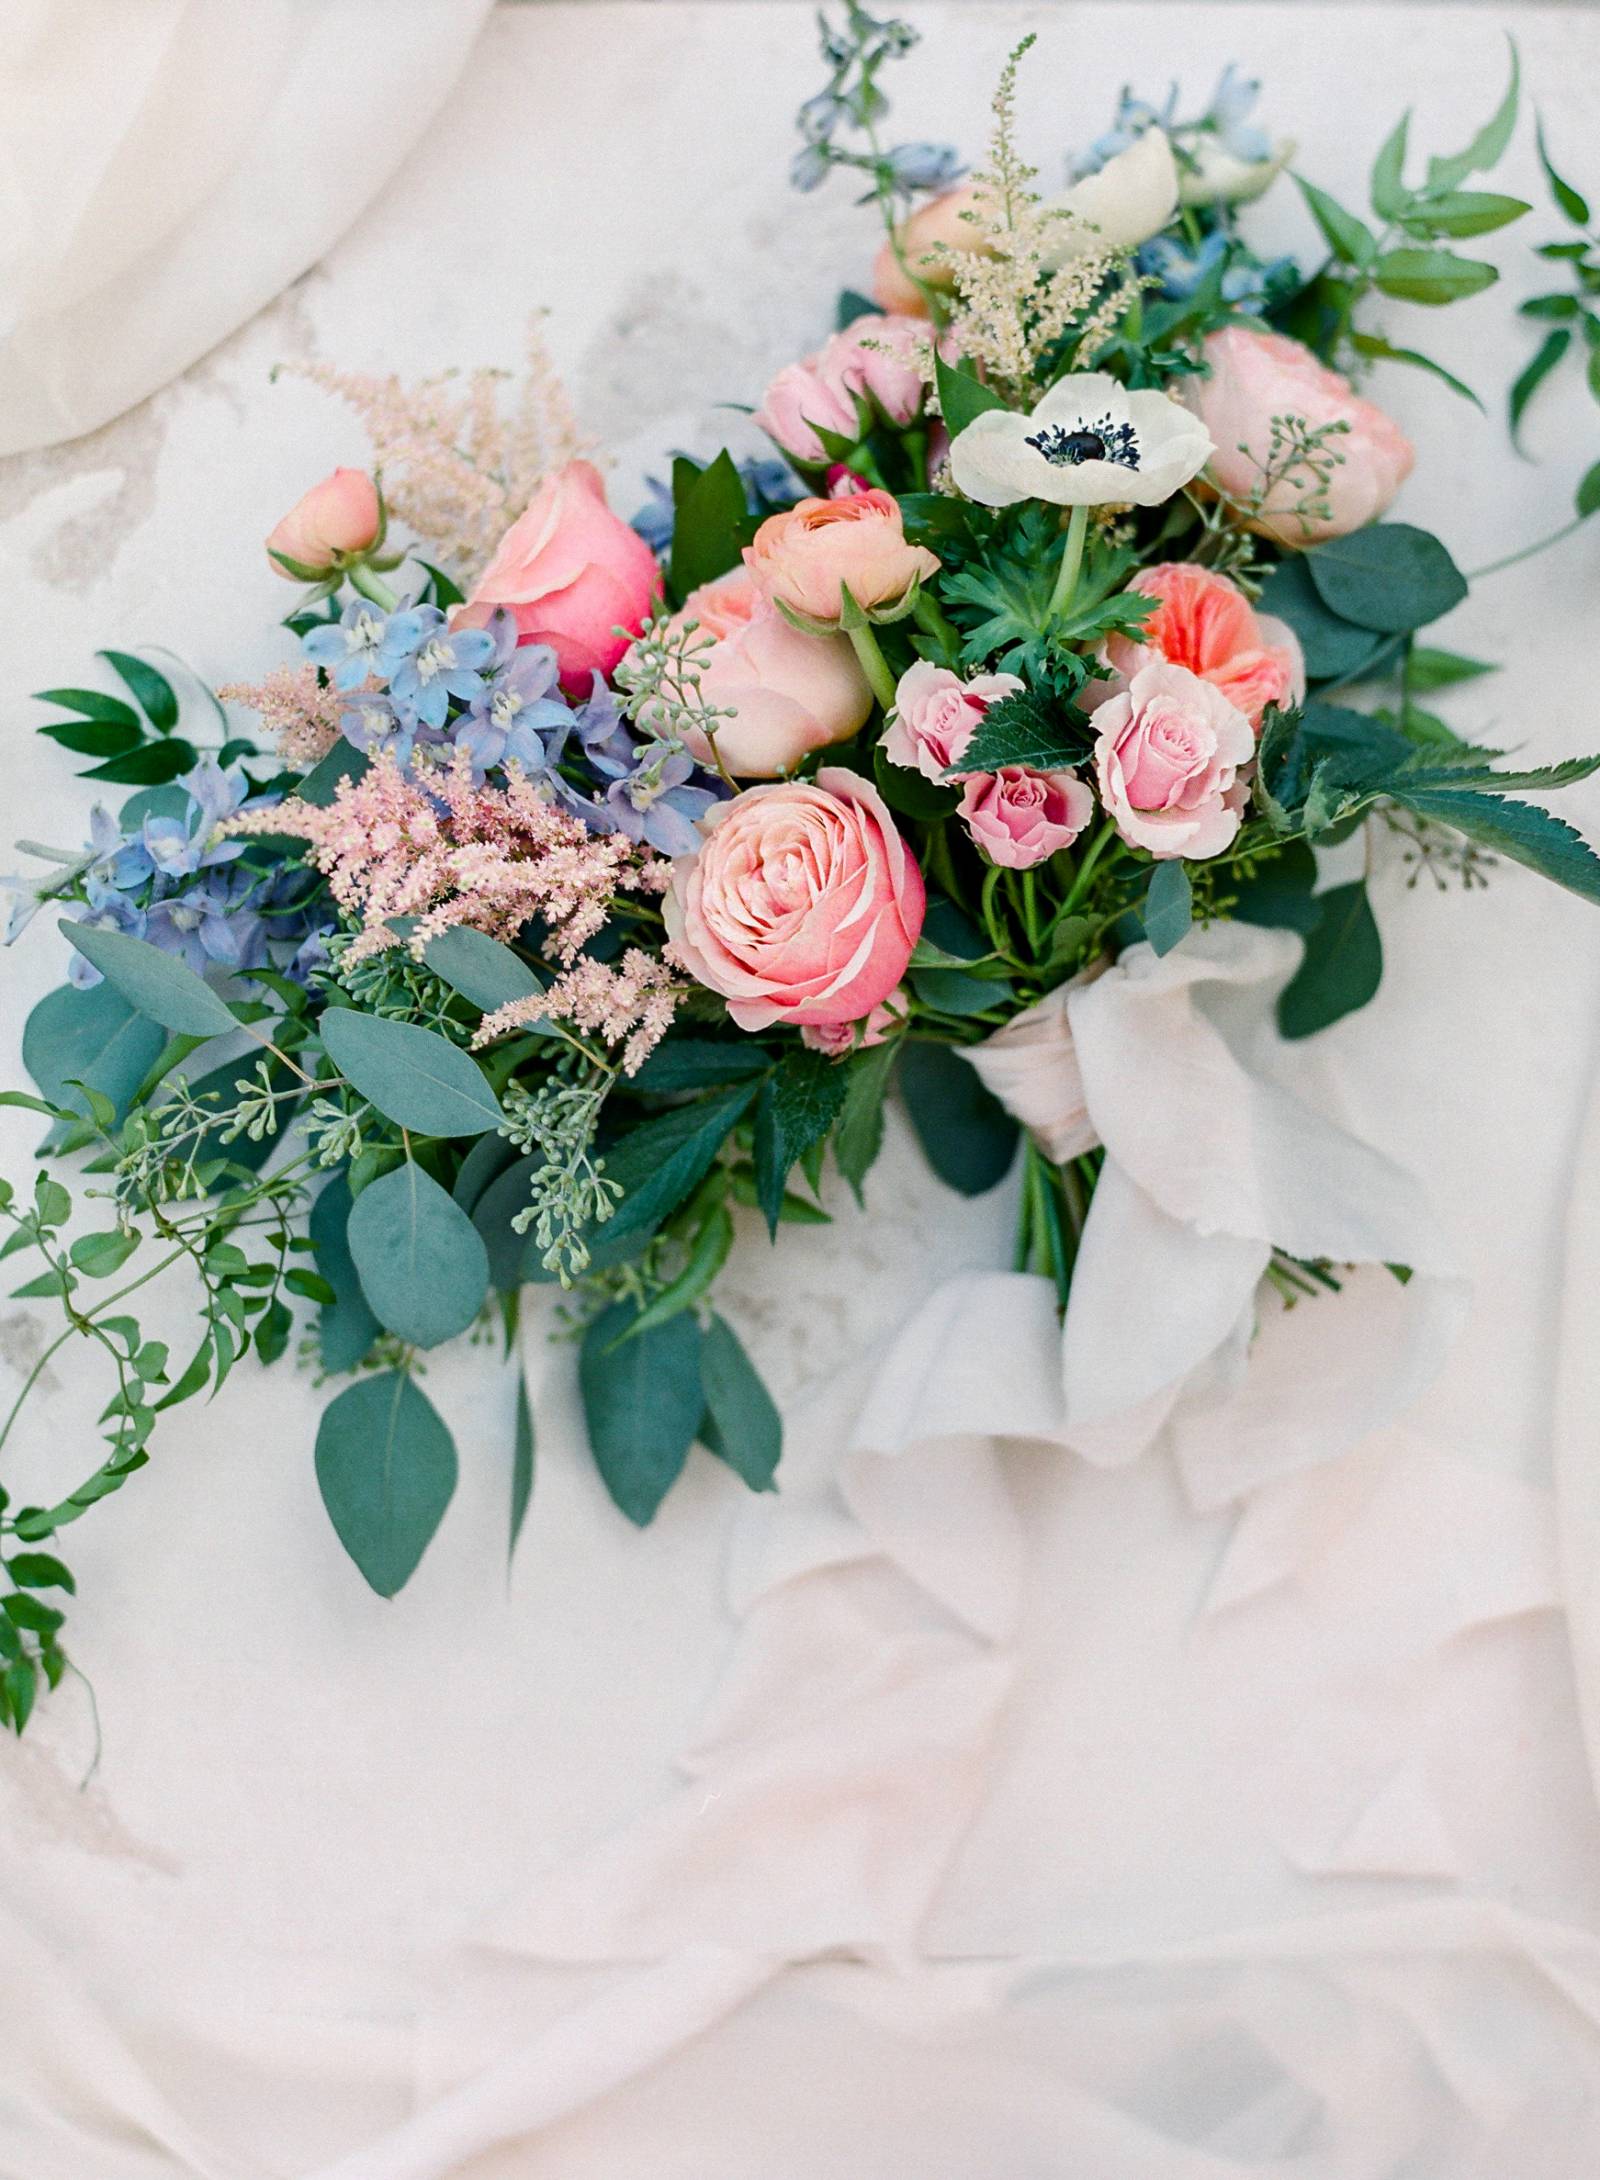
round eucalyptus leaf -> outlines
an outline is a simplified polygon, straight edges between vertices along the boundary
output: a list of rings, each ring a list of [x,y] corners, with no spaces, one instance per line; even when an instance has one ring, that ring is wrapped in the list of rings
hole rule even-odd
[[[383,1597],[395,1596],[414,1572],[453,1495],[459,1469],[453,1439],[430,1402],[404,1372],[390,1371],[358,1380],[340,1393],[323,1413],[316,1441],[315,1464],[320,1493],[339,1539],[372,1589]]]
[[[483,1239],[468,1217],[441,1186],[409,1159],[364,1188],[349,1211],[345,1237],[367,1302],[383,1327],[416,1346],[433,1347],[464,1332],[475,1319],[488,1293],[489,1265]]]
[[[238,1024],[220,997],[181,961],[143,940],[110,929],[93,927],[68,920],[60,926],[73,945],[140,1014],[182,1035],[207,1036],[232,1033]]]

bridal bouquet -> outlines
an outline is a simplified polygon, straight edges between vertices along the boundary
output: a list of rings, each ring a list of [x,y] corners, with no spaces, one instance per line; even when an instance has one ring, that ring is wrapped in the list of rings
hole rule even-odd
[[[419,1378],[441,1342],[513,1329],[525,1285],[560,1283],[597,1467],[625,1516],[647,1523],[697,1441],[757,1491],[774,1485],[779,1415],[713,1294],[753,1206],[770,1229],[820,1221],[826,1164],[863,1191],[896,1083],[936,1171],[973,1193],[1025,1160],[1017,1267],[1049,1278],[1064,1309],[1105,1154],[1075,1072],[1069,1006],[1116,963],[1164,957],[1229,921],[1296,932],[1304,951],[1277,1004],[1282,1035],[1302,1038],[1371,999],[1383,967],[1359,840],[1392,835],[1417,874],[1475,885],[1504,857],[1600,900],[1600,859],[1536,801],[1600,761],[1507,770],[1433,709],[1438,693],[1491,669],[1419,639],[1468,589],[1444,542],[1389,515],[1414,449],[1357,385],[1375,358],[1437,369],[1378,330],[1387,297],[1443,306],[1488,287],[1495,268],[1457,247],[1529,208],[1475,184],[1513,133],[1517,84],[1472,144],[1415,177],[1403,121],[1376,157],[1369,218],[1293,175],[1321,241],[1310,267],[1252,248],[1248,210],[1293,156],[1250,123],[1255,88],[1230,71],[1197,119],[1129,99],[1049,195],[1016,149],[1010,64],[986,161],[970,178],[942,146],[882,146],[882,71],[913,35],[856,7],[822,38],[828,83],[802,110],[798,186],[854,173],[884,220],[871,295],[845,293],[834,333],[774,377],[754,414],[771,452],[678,459],[634,524],[620,519],[542,364],[509,416],[492,375],[416,388],[320,373],[366,415],[378,471],[336,470],[272,530],[267,571],[302,585],[288,662],[216,697],[142,654],[102,653],[120,689],[56,688],[45,734],[129,799],[97,806],[81,853],[38,848],[12,926],[53,904],[72,964],[28,1021],[23,1052],[47,1131],[36,1178],[0,1194],[4,1253],[65,1316],[57,1339],[105,1372],[103,1444],[49,1504],[0,1503],[0,1706],[16,1730],[65,1668],[63,1531],[143,1466],[165,1411],[221,1387],[247,1352],[345,1380],[323,1411],[314,1460],[328,1515],[367,1582],[389,1596],[409,1578],[452,1497],[457,1451]],[[140,1326],[139,1290],[180,1264],[195,1283],[195,1342],[176,1354]],[[1266,1275],[1284,1299],[1339,1286],[1341,1267],[1280,1237]],[[519,1399],[511,1540],[533,1483],[533,1424]]]

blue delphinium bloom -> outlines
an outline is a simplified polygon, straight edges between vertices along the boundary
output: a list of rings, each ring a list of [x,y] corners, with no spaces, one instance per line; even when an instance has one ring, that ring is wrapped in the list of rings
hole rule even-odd
[[[420,607],[391,621],[391,635],[380,651],[380,667],[387,672],[390,696],[401,715],[435,731],[444,728],[451,698],[469,704],[484,688],[483,671],[495,657],[495,639],[486,629],[448,629],[439,608]],[[425,622],[414,642],[408,629],[395,636],[397,622]]]
[[[651,476],[644,481],[650,498],[631,518],[631,526],[657,556],[663,556],[670,549],[675,529],[675,506],[670,485],[659,478]]]
[[[73,914],[72,921],[89,928],[115,931],[138,938],[146,936],[146,915],[124,892],[99,879],[91,877],[86,880],[87,909]],[[68,971],[69,983],[80,989],[87,989],[101,981],[101,972],[74,948]]]
[[[154,870],[167,880],[188,877],[203,869],[236,860],[244,851],[243,840],[224,836],[221,827],[244,806],[250,786],[241,768],[234,766],[225,772],[209,756],[177,782],[190,796],[190,806],[184,816],[148,816],[143,822],[142,845]]]
[[[390,616],[359,595],[344,609],[339,621],[309,629],[301,639],[304,656],[327,672],[336,688],[345,691],[357,689],[370,677],[386,678],[387,668],[379,667],[380,654],[395,646],[394,626],[411,618],[403,611]]]
[[[595,829],[616,831],[667,856],[690,854],[701,844],[694,824],[721,798],[715,790],[690,784],[698,771],[692,759],[679,743],[651,743],[638,748],[633,769],[607,786],[604,807],[611,822]]]
[[[125,893],[142,884],[153,872],[154,864],[141,835],[128,834],[104,806],[96,804],[91,812],[86,879]]]
[[[351,708],[340,715],[340,729],[345,739],[370,757],[390,753],[402,768],[409,764],[417,734],[417,722],[413,719],[403,719],[390,698],[378,691],[361,693]]]
[[[506,614],[507,631],[494,630],[498,645],[509,635],[509,650],[501,652],[477,696],[472,699],[467,718],[457,723],[452,738],[456,747],[466,751],[477,775],[514,760],[529,778],[546,771],[552,738],[559,744],[571,727],[571,711],[559,694],[559,666],[555,651],[547,645],[517,646],[514,621]]]
[[[1138,272],[1157,281],[1162,300],[1177,301],[1192,297],[1212,270],[1227,257],[1231,240],[1222,228],[1213,228],[1196,246],[1170,236],[1158,236],[1140,246],[1135,259]],[[1282,257],[1263,263],[1237,251],[1222,276],[1220,294],[1225,301],[1257,312],[1267,306],[1275,290],[1291,288],[1299,282],[1294,260]]]
[[[967,170],[954,145],[914,142],[893,147],[885,156],[891,187],[908,196],[921,192],[942,191],[951,187]]]
[[[179,959],[199,976],[212,963],[234,972],[265,965],[268,958],[265,927],[249,902],[250,887],[222,878],[151,903],[147,911],[143,935],[148,942]]]
[[[1261,94],[1260,80],[1241,76],[1236,63],[1229,62],[1219,79],[1208,107],[1198,125],[1216,135],[1228,150],[1241,160],[1252,163],[1272,157],[1271,141],[1264,131],[1246,121]]]

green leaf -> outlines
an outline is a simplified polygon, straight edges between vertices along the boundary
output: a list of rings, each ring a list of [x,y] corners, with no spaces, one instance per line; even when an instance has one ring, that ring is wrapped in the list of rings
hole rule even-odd
[[[687,1038],[671,1038],[654,1048],[633,1078],[634,1089],[663,1093],[676,1093],[742,1082],[766,1073],[773,1063],[771,1055],[745,1037],[736,1041]]]
[[[454,1199],[470,1216],[488,1189],[518,1158],[517,1150],[507,1139],[497,1134],[487,1133],[475,1141],[462,1161],[451,1190]]]
[[[1334,199],[1296,173],[1294,178],[1323,236],[1336,258],[1352,266],[1366,267],[1378,253],[1376,239],[1362,220],[1339,205]]]
[[[693,1314],[680,1314],[659,1327],[626,1338],[637,1312],[631,1300],[613,1304],[590,1323],[579,1354],[579,1379],[591,1449],[605,1486],[624,1515],[637,1526],[647,1525],[683,1467],[698,1431],[705,1404],[700,1369],[701,1332]]]
[[[25,1589],[58,1588],[75,1594],[75,1581],[69,1569],[58,1559],[51,1555],[37,1552],[23,1552],[6,1562],[8,1573],[15,1584]]]
[[[493,1091],[478,1066],[464,1051],[438,1034],[418,1026],[345,1008],[329,1008],[320,1019],[319,1036],[330,1058],[356,1090],[381,1113],[401,1127],[429,1136],[453,1137],[474,1136],[503,1124],[505,1116]]]
[[[53,1635],[63,1624],[63,1614],[42,1604],[31,1595],[13,1594],[0,1599],[0,1608],[13,1625],[44,1636]]]
[[[720,576],[739,563],[741,549],[751,533],[743,483],[731,455],[724,449],[703,470],[680,457],[673,465],[675,522],[667,576],[672,590],[680,603],[694,590]]]
[[[1576,489],[1574,501],[1576,513],[1583,520],[1600,510],[1600,462],[1596,462],[1585,474]]]
[[[1280,1033],[1291,1039],[1303,1038],[1367,1004],[1378,989],[1383,969],[1381,941],[1362,880],[1318,895],[1319,912],[1306,937],[1304,959],[1277,1002]]]
[[[893,763],[888,757],[880,740],[873,748],[873,768],[875,782],[884,799],[897,814],[919,821],[939,821],[951,815],[960,803],[960,789],[928,781],[919,771]]]
[[[323,1413],[316,1440],[315,1467],[322,1498],[339,1539],[373,1591],[392,1598],[412,1576],[452,1497],[459,1470],[454,1442],[431,1403],[403,1371],[387,1371],[355,1382],[338,1395]]]
[[[1382,636],[1348,621],[1329,609],[1318,593],[1306,563],[1309,556],[1298,552],[1281,561],[1264,584],[1260,601],[1264,610],[1288,622],[1301,643],[1308,678],[1316,681],[1354,677],[1382,646]]]
[[[1444,545],[1428,532],[1404,523],[1374,524],[1313,549],[1303,556],[1312,584],[1328,609],[1348,622],[1383,633],[1401,633],[1435,620],[1466,598],[1468,586]]]
[[[531,997],[543,988],[539,978],[510,948],[488,935],[466,926],[455,926],[426,943],[423,958],[428,968],[485,1015],[517,1000]]]
[[[782,1421],[774,1401],[733,1330],[720,1315],[713,1315],[702,1339],[699,1364],[706,1408],[699,1433],[703,1443],[754,1491],[771,1491],[782,1451]]]
[[[1517,440],[1522,418],[1535,392],[1562,360],[1573,338],[1569,328],[1553,329],[1513,383],[1509,396],[1509,421],[1513,441]]]
[[[438,567],[416,555],[412,555],[427,574],[432,594],[431,602],[446,611],[455,606],[464,602],[464,593],[455,580]]]
[[[1386,250],[1375,262],[1375,284],[1386,296],[1439,307],[1478,293],[1499,279],[1497,268],[1487,262],[1463,258],[1451,251],[1417,247]]]
[[[1557,207],[1568,220],[1581,228],[1587,228],[1590,217],[1590,208],[1585,198],[1570,184],[1564,180],[1554,167],[1547,149],[1541,116],[1536,125],[1536,141],[1539,159]]]
[[[1473,389],[1435,360],[1418,351],[1393,345],[1379,335],[1357,332],[1351,336],[1353,346],[1359,354],[1373,359],[1395,362],[1424,370],[1483,412],[1483,403]]]
[[[37,1687],[35,1667],[29,1659],[18,1658],[7,1666],[3,1679],[5,1701],[14,1730],[20,1735],[24,1731],[33,1709]]]
[[[220,997],[186,965],[147,942],[127,934],[67,921],[61,927],[69,940],[141,1014],[173,1031],[201,1037],[234,1032],[238,1024]]]
[[[988,706],[951,777],[972,772],[992,772],[1011,765],[1049,771],[1069,768],[1082,761],[1088,746],[1084,732],[1074,729],[1063,713],[1031,691],[1023,690],[1006,694]]]
[[[140,738],[137,727],[126,727],[118,723],[87,721],[70,721],[44,725],[38,731],[72,752],[99,758],[107,758],[123,754],[139,746]]]
[[[525,1378],[519,1370],[515,1418],[508,1548],[508,1560],[514,1555],[531,1501],[534,1479],[536,1445],[534,1423]]]
[[[1174,857],[1157,863],[1152,872],[1141,911],[1145,935],[1156,955],[1161,958],[1170,953],[1187,935],[1193,920],[1191,882],[1182,858]]]
[[[69,1259],[73,1266],[91,1278],[110,1276],[138,1249],[140,1238],[138,1233],[113,1229],[78,1237],[69,1248]]]
[[[863,1181],[881,1151],[884,1133],[884,1107],[890,1075],[899,1047],[896,1040],[888,1040],[864,1050],[842,1065],[847,1078],[845,1098],[833,1140],[836,1163],[859,1203],[863,1200]]]
[[[772,1236],[776,1234],[787,1178],[793,1164],[826,1137],[840,1114],[848,1088],[845,1069],[822,1054],[791,1046],[786,1052],[780,1069],[763,1083],[756,1109],[754,1137],[758,1196]]]
[[[472,1221],[437,1182],[410,1159],[364,1189],[347,1217],[347,1242],[366,1300],[384,1328],[411,1344],[429,1349],[463,1332],[473,1323],[489,1292],[489,1264],[484,1242]]]
[[[279,1360],[286,1349],[293,1322],[292,1314],[286,1302],[275,1298],[257,1320],[253,1337],[257,1355],[265,1365]]]
[[[302,779],[296,792],[300,799],[321,808],[333,805],[338,787],[345,779],[358,779],[369,769],[370,761],[366,754],[341,738]]]
[[[703,1180],[727,1136],[745,1114],[756,1094],[754,1083],[748,1083],[680,1107],[642,1124],[620,1139],[605,1155],[605,1177],[621,1184],[625,1194],[603,1230],[608,1242],[653,1230]]]
[[[1386,223],[1399,219],[1411,201],[1403,182],[1403,176],[1410,117],[1409,109],[1401,118],[1380,149],[1371,174],[1370,197],[1373,210]]]
[[[946,362],[941,355],[935,357],[935,372],[940,411],[952,440],[980,415],[1004,405],[999,395],[980,381],[972,371]]]
[[[1396,784],[1385,790],[1418,815],[1448,825],[1496,853],[1502,854],[1590,901],[1600,903],[1600,858],[1576,829],[1540,807],[1486,792],[1415,789]]]
[[[909,977],[916,996],[926,1005],[952,1015],[964,1016],[984,1013],[1013,997],[1013,986],[1005,976],[972,973],[962,968],[913,968]],[[990,944],[952,901],[936,894],[928,898],[921,942],[926,949],[937,949],[945,958],[961,962],[985,962],[991,954]]]
[[[157,733],[167,736],[177,724],[179,713],[177,700],[171,684],[165,677],[131,654],[113,650],[101,650],[97,655],[109,664],[129,689]]]
[[[348,1180],[341,1171],[320,1191],[309,1214],[308,1229],[316,1250],[316,1260],[336,1299],[320,1311],[318,1333],[320,1357],[325,1370],[337,1374],[352,1370],[366,1357],[383,1328],[364,1295],[348,1242],[347,1227],[352,1206]]]
[[[629,1336],[633,1337],[692,1307],[707,1293],[727,1259],[734,1240],[734,1223],[724,1200],[711,1204],[692,1242],[688,1258],[680,1272],[648,1302]]]
[[[1490,192],[1457,190],[1419,203],[1413,216],[1406,221],[1407,229],[1464,238],[1497,230],[1531,210],[1531,204],[1518,198]]]
[[[79,1082],[110,1097],[120,1120],[167,1041],[160,1027],[135,1009],[110,982],[101,982],[85,990],[67,984],[48,994],[31,1010],[22,1035],[22,1059],[27,1072],[51,1104],[84,1114],[89,1109],[83,1092],[68,1086]]]
[[[148,742],[137,750],[88,768],[81,777],[125,785],[148,786],[169,783],[194,769],[199,760],[199,752],[187,740],[173,736],[162,741]]]
[[[1499,670],[1496,665],[1446,650],[1418,646],[1411,649],[1405,671],[1405,680],[1409,690],[1420,693],[1450,686]]]
[[[1453,190],[1471,173],[1485,171],[1497,163],[1509,144],[1517,116],[1520,81],[1520,62],[1515,42],[1508,36],[1511,58],[1511,70],[1507,88],[1495,112],[1462,153],[1451,157],[1430,159],[1428,182],[1429,192]]]
[[[35,700],[54,704],[79,713],[89,719],[129,731],[137,738],[141,737],[141,724],[137,713],[123,700],[100,691],[76,688],[59,688],[36,692]]]
[[[974,1069],[945,1044],[906,1044],[900,1058],[899,1085],[927,1161],[941,1180],[964,1195],[976,1196],[997,1185],[1010,1167],[1021,1130],[981,1083]]]
[[[1321,902],[1313,895],[1318,875],[1315,855],[1306,840],[1296,838],[1256,864],[1250,878],[1239,882],[1233,913],[1238,920],[1261,927],[1291,929],[1307,934],[1321,915]]]

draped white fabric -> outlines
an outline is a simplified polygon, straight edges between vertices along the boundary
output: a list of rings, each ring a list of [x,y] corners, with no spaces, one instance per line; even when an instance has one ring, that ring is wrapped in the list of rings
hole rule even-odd
[[[757,1502],[699,1453],[647,1533],[614,1514],[580,1446],[570,1346],[524,1328],[541,1429],[533,1508],[505,1577],[511,1394],[486,1346],[438,1358],[427,1382],[462,1447],[459,1495],[411,1586],[389,1605],[366,1593],[326,1528],[310,1468],[317,1393],[280,1367],[175,1420],[152,1465],[74,1531],[74,1653],[94,1683],[106,1738],[96,1774],[87,1694],[71,1681],[0,1761],[0,2180],[1027,2180],[1068,2171],[1113,2180],[1590,2180],[1600,2156],[1600,1519],[1593,1294],[1600,1271],[1600,953],[1592,910],[1504,866],[1484,894],[1436,896],[1380,834],[1372,881],[1388,966],[1376,1005],[1284,1059],[1249,1047],[1218,986],[1193,1019],[1418,1184],[1449,1240],[1425,1262],[1470,1284],[1467,1322],[1432,1385],[1380,1426],[1352,1409],[1352,1367],[1410,1297],[1380,1272],[1268,1322],[1243,1385],[1287,1406],[1176,1460],[1174,1433],[1111,1467],[1063,1451],[1062,1335],[1046,1288],[1008,1273],[1011,1190],[966,1204],[930,1181],[897,1117],[864,1216],[839,1192],[832,1229],[741,1233],[726,1307],[784,1399],[783,1491]],[[512,357],[528,304],[551,301],[556,350],[623,463],[618,505],[673,443],[715,448],[735,400],[802,345],[871,252],[870,214],[782,192],[789,111],[813,85],[809,9],[761,5],[524,8],[495,14],[437,130],[315,281],[159,403],[4,499],[8,779],[17,833],[72,840],[89,800],[28,734],[24,691],[88,676],[94,642],[178,641],[213,680],[270,665],[284,599],[257,540],[307,480],[361,450],[339,413],[267,369],[286,353],[409,372]],[[1491,107],[1503,53],[1484,10],[1159,5],[1046,10],[1023,129],[1047,160],[1069,104],[1091,134],[1125,77],[1202,92],[1231,54],[1261,73],[1312,174],[1354,204],[1391,102],[1374,99],[1372,55],[1410,37],[1429,60],[1417,142],[1455,150]],[[1540,762],[1597,741],[1588,657],[1596,541],[1584,538],[1485,587],[1437,636],[1506,670],[1450,700],[1461,723]],[[1475,566],[1542,532],[1594,434],[1582,387],[1553,383],[1529,423],[1538,468],[1433,381],[1388,371],[1373,383],[1425,450],[1402,507]],[[905,134],[977,142],[1014,12],[933,5],[897,96]],[[1574,10],[1525,8],[1516,29],[1554,152],[1582,166],[1600,26]],[[1497,396],[1528,352],[1503,295],[1385,327]],[[5,1480],[30,1496],[87,1472],[100,1389],[58,1381]],[[45,932],[5,959],[7,1079],[25,1006],[62,973]],[[21,1303],[0,1310],[0,1370],[12,1385],[37,1352]],[[1292,197],[1258,212],[1265,242],[1311,246]],[[1116,1346],[1146,1344],[1155,1303],[1122,1295]],[[4,1170],[25,1171],[33,1122],[0,1112]],[[1155,975],[1130,962],[1119,1000],[1129,1036]],[[1127,1139],[1116,1157],[1149,1194],[1148,1145]],[[183,1344],[181,1295],[148,1328]],[[1538,192],[1525,143],[1504,186]],[[1563,809],[1600,830],[1592,786]]]
[[[282,291],[342,236],[429,124],[464,62],[491,0],[112,0],[12,0],[0,52],[0,455],[43,446],[91,431],[165,384]]]

